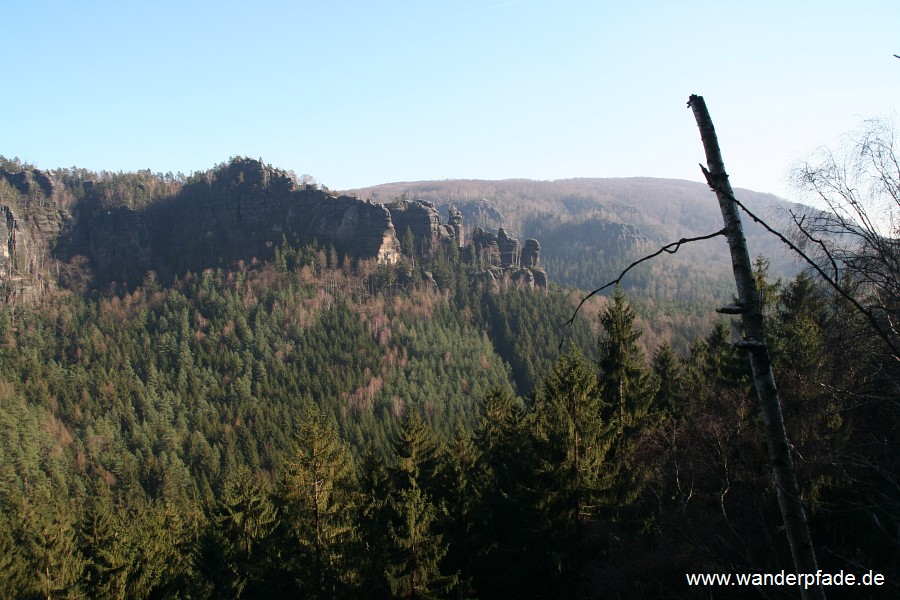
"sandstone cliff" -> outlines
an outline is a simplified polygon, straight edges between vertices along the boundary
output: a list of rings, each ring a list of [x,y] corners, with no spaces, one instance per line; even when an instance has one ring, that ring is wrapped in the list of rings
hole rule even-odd
[[[507,232],[505,228],[500,227],[496,235],[492,234],[481,227],[476,227],[472,237],[473,245],[478,262],[487,268],[475,275],[477,279],[494,282],[508,276],[513,282],[532,288],[546,288],[548,284],[547,276],[540,262],[540,243],[533,239],[527,239],[523,249],[518,239]]]
[[[398,200],[386,205],[346,195],[336,195],[315,185],[300,185],[287,173],[253,159],[237,158],[213,170],[184,178],[164,177],[145,171],[135,173],[97,174],[75,169],[44,172],[26,166],[15,172],[0,169],[0,302],[37,297],[44,287],[60,283],[81,290],[91,286],[104,288],[110,284],[130,286],[139,284],[151,269],[164,279],[210,268],[271,257],[283,238],[304,244],[313,241],[334,246],[338,253],[394,265],[402,258],[398,237],[410,229],[422,251],[427,253],[443,244],[460,248],[466,245],[462,212],[449,206],[448,223],[443,223],[433,202]],[[540,266],[540,245],[529,239],[523,250],[518,240],[501,228],[496,236],[479,229],[471,242],[476,250],[466,256],[483,255],[497,277],[509,276],[530,286],[546,286],[546,278]]]
[[[0,302],[14,302],[33,299],[39,295],[44,286],[53,284],[53,278],[49,276],[51,250],[55,245],[60,233],[72,219],[68,208],[69,198],[54,181],[51,174],[35,169],[26,168],[15,171],[0,169]]]
[[[76,225],[72,232],[73,247],[86,248],[100,278],[137,283],[150,268],[165,276],[211,267],[224,266],[240,260],[267,259],[284,236],[293,239],[333,244],[340,252],[393,264],[399,259],[399,243],[388,211],[382,206],[347,196],[337,196],[312,186],[298,186],[284,173],[251,159],[236,159],[224,168],[189,182],[176,194],[152,203],[141,209],[125,207],[107,210],[90,201],[84,202]]]

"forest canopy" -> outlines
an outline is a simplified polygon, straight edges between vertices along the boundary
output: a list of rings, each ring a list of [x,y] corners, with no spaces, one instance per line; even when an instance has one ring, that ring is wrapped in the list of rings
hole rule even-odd
[[[698,296],[689,307],[620,287],[586,304],[570,328],[563,330],[583,292],[552,285],[545,289],[475,277],[477,265],[464,251],[408,243],[394,266],[356,257],[347,248],[284,236],[258,257],[164,275],[149,269],[138,282],[119,282],[111,270],[99,286],[90,260],[50,253],[46,264],[59,265],[60,286],[48,286],[37,300],[0,306],[0,594],[4,597],[190,598],[247,597],[414,598],[703,597],[708,590],[687,587],[685,573],[775,573],[790,566],[746,354],[733,345],[741,326],[727,317],[712,317],[718,292]],[[898,588],[898,361],[868,318],[814,272],[779,277],[766,257],[757,258],[754,270],[801,488],[822,570],[882,573],[887,583],[867,593],[892,597]],[[825,266],[835,263],[841,288],[867,308],[894,342],[896,238],[858,228],[834,210],[821,228],[800,230]],[[73,168],[55,173],[53,199],[79,204],[89,179],[112,209],[150,205],[203,178],[136,173],[99,177]],[[49,210],[41,181],[33,176],[25,192],[6,181],[4,192],[37,215]],[[831,247],[822,236],[830,234],[859,243]],[[31,167],[7,160],[1,168],[17,174]],[[687,279],[692,272],[678,268],[671,276]],[[757,597],[751,587],[731,595]],[[653,286],[653,271],[637,276]],[[281,171],[269,181],[290,181]]]

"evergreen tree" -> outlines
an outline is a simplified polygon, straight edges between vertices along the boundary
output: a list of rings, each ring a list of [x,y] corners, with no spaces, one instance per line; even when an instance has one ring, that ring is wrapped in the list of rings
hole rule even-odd
[[[117,514],[108,488],[105,484],[98,482],[89,496],[81,528],[81,543],[88,561],[86,578],[91,596],[109,598],[125,598],[128,591],[128,580],[136,558],[129,545],[132,536]]]
[[[390,591],[385,575],[390,561],[388,556],[390,545],[388,537],[388,524],[391,518],[390,509],[390,481],[387,465],[371,441],[367,446],[362,460],[360,489],[362,498],[359,513],[360,532],[363,554],[360,558],[362,581],[366,584],[368,598],[390,598]]]
[[[408,487],[397,491],[389,501],[394,517],[389,526],[389,537],[391,548],[391,560],[386,573],[393,597],[403,599],[425,599],[446,597],[456,584],[456,577],[441,575],[440,563],[447,552],[442,535],[435,533],[437,512],[428,495],[414,483]]]
[[[403,233],[401,239],[401,250],[403,254],[415,264],[415,236],[408,225],[406,229]]]
[[[67,498],[55,500],[39,491],[37,497],[13,499],[12,506],[18,508],[14,528],[16,544],[16,553],[20,553],[26,564],[25,587],[15,593],[13,597],[68,598],[79,598],[83,593],[85,559],[78,546],[74,520],[75,513]],[[17,569],[13,567],[14,574]]]
[[[279,496],[288,530],[290,544],[298,548],[298,580],[306,597],[329,598],[345,596],[348,589],[357,584],[356,569],[349,559],[356,539],[356,515],[357,507],[355,470],[348,448],[340,439],[332,421],[317,407],[309,406],[300,425],[297,448],[293,458],[286,462],[280,484]]]
[[[596,515],[601,494],[611,484],[606,477],[605,459],[613,439],[602,417],[602,399],[596,372],[576,348],[561,356],[535,401],[534,420],[535,445],[540,459],[540,466],[536,478],[538,495],[536,508],[543,514],[546,525],[544,547],[549,565],[558,565],[554,571],[548,569],[541,578],[548,582],[553,582],[559,595],[573,595],[580,583],[583,550],[587,543],[588,526]]]
[[[0,595],[4,598],[13,598],[19,595],[23,595],[31,586],[29,567],[26,563],[13,532],[14,528],[7,515],[0,511]]]
[[[392,469],[394,489],[400,490],[416,487],[422,488],[432,497],[439,492],[443,466],[442,449],[433,430],[422,418],[414,408],[407,407],[399,430],[393,444],[395,463]]]
[[[393,486],[388,502],[391,513],[388,532],[390,562],[385,570],[393,598],[421,599],[445,596],[457,583],[457,576],[444,576],[441,572],[441,562],[448,551],[442,535],[438,532],[442,525],[440,521],[446,511],[443,502],[436,506],[434,494],[438,491],[441,472],[441,449],[431,429],[414,409],[407,408],[400,429],[394,442],[395,465],[393,469]]]
[[[266,549],[276,524],[276,510],[262,482],[243,463],[227,467],[220,498],[215,509],[213,527],[206,538],[203,556],[208,576],[215,585],[217,596],[241,597],[247,591],[250,595],[263,589],[268,559]]]
[[[601,315],[602,334],[600,344],[600,360],[602,393],[610,435],[614,438],[610,449],[609,476],[616,481],[610,488],[609,500],[616,509],[615,513],[634,500],[640,487],[641,475],[628,468],[631,459],[630,454],[642,427],[648,423],[657,386],[642,349],[638,343],[643,331],[635,326],[636,313],[627,300],[625,293],[617,286],[610,302]]]
[[[582,524],[596,509],[595,495],[608,483],[601,480],[601,470],[612,439],[602,417],[603,408],[600,386],[595,372],[576,348],[560,357],[554,370],[546,379],[536,417],[544,422],[548,430],[542,432],[550,449],[549,460],[545,459],[545,468],[555,481],[552,488],[559,498],[563,510],[574,525],[576,542],[580,543]]]
[[[560,576],[560,563],[554,560],[555,544],[551,525],[558,522],[547,512],[544,500],[548,494],[544,470],[544,449],[535,432],[535,418],[525,411],[520,400],[504,389],[492,389],[482,402],[482,415],[475,446],[481,452],[476,470],[486,483],[475,510],[475,518],[479,525],[477,537],[477,562],[474,566],[473,582],[476,593],[482,598],[533,597],[551,596]]]
[[[480,540],[479,533],[485,525],[479,518],[478,508],[482,500],[482,495],[489,484],[483,470],[479,469],[480,455],[470,434],[462,429],[458,429],[448,448],[448,464],[444,494],[447,504],[447,521],[444,530],[448,548],[448,554],[444,562],[448,567],[448,572],[456,571],[461,574],[460,583],[460,596],[464,596],[471,585],[471,578],[476,571],[475,564],[479,558],[478,553]]]
[[[658,383],[658,387],[655,398],[655,406],[660,410],[667,411],[670,415],[680,414],[684,411],[688,390],[686,383],[684,369],[681,359],[668,342],[664,342],[653,355],[652,369]]]

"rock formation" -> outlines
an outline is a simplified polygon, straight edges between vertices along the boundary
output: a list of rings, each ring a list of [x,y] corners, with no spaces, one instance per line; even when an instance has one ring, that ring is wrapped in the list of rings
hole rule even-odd
[[[448,209],[448,222],[454,233],[457,242],[457,246],[461,248],[465,246],[465,240],[463,224],[463,217],[461,211],[451,204]]]
[[[84,177],[84,172],[43,172],[28,167],[14,173],[0,169],[0,301],[31,296],[60,277],[67,285],[90,283],[103,287],[111,283],[137,286],[151,269],[164,278],[269,256],[286,235],[290,241],[330,244],[339,253],[395,265],[401,258],[399,238],[408,228],[426,253],[442,245],[458,248],[467,247],[462,212],[451,205],[447,223],[442,223],[434,203],[403,199],[384,205],[350,196],[335,195],[314,185],[298,185],[290,175],[254,159],[238,158],[213,170],[177,182],[154,176],[148,172]],[[488,269],[486,277],[498,279],[508,276],[526,286],[546,286],[546,277],[540,267],[540,244],[529,239],[523,250],[517,238],[501,228],[496,235],[477,228],[471,240],[475,252],[466,253]]]
[[[0,302],[14,302],[36,298],[45,284],[49,283],[46,271],[49,266],[48,256],[59,235],[71,216],[66,208],[61,205],[57,186],[48,173],[35,169],[23,169],[14,173],[0,168]]]
[[[525,241],[525,246],[522,251],[521,258],[521,263],[523,267],[533,268],[540,266],[540,243],[534,239],[529,239]]]
[[[457,247],[462,247],[464,238],[461,212],[450,206],[448,224],[442,224],[437,208],[431,201],[412,201],[405,199],[398,199],[388,204],[384,205],[388,210],[397,235],[402,238],[406,233],[407,229],[412,233],[416,241],[418,251],[423,252],[435,248],[439,244],[454,241]]]
[[[116,179],[78,182],[78,199],[70,212],[61,208],[56,192],[63,186],[44,173],[32,169],[13,173],[0,170],[0,195],[8,204],[0,203],[0,301],[9,295],[28,296],[35,284],[48,279],[50,254],[64,263],[80,255],[85,257],[98,285],[114,281],[131,285],[139,283],[151,268],[165,277],[270,255],[283,236],[334,245],[337,251],[394,265],[400,258],[400,249],[389,211],[384,206],[347,196],[336,196],[314,186],[299,186],[283,172],[251,159],[235,159],[229,164],[196,177],[177,187],[176,193],[148,200],[141,206],[130,197],[118,198],[109,189],[115,187]],[[140,188],[139,182],[125,189]]]
[[[476,227],[472,237],[476,260],[487,268],[476,275],[477,280],[498,281],[506,276],[518,284],[528,287],[546,288],[548,284],[547,276],[540,263],[540,243],[533,239],[526,240],[525,249],[521,248],[518,238],[512,236],[501,226],[495,236],[481,227]]]

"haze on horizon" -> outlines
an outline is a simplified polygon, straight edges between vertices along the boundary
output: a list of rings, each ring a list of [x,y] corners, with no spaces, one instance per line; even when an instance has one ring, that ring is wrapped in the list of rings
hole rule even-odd
[[[311,175],[333,189],[359,188],[387,182],[438,179],[549,179],[642,176],[698,180],[702,149],[686,99],[692,93],[704,95],[710,108],[734,186],[793,198],[785,177],[789,167],[820,145],[834,145],[864,119],[894,115],[900,82],[896,29],[900,3],[890,1],[758,2],[751,6],[705,2],[550,2],[546,0],[472,0],[452,3],[262,2],[249,6],[232,2],[153,3],[8,3],[0,51],[14,59],[0,103],[6,117],[0,152],[48,168],[74,165],[96,170],[194,171],[206,169],[235,155],[259,157],[278,167]]]

